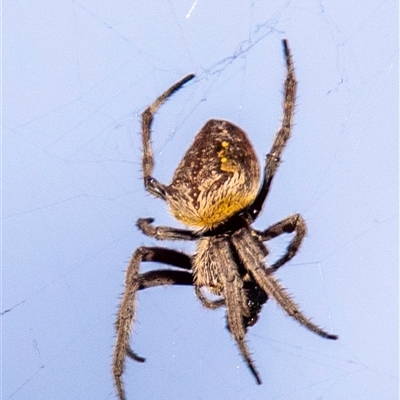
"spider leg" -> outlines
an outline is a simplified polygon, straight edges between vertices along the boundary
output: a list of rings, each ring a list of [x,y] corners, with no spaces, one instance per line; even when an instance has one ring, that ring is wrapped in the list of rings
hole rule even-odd
[[[245,340],[246,327],[244,325],[242,312],[243,308],[243,283],[239,275],[235,262],[230,253],[230,242],[225,238],[219,238],[214,242],[215,246],[212,250],[216,252],[215,256],[218,262],[219,275],[223,285],[223,293],[227,310],[228,327],[238,345],[243,358],[259,385],[262,382],[258,372],[255,367]]]
[[[162,226],[154,226],[150,224],[155,220],[152,218],[142,218],[137,221],[137,225],[140,230],[146,235],[150,237],[156,238],[158,240],[197,240],[198,236],[196,233],[189,230],[178,229]],[[195,285],[195,292],[197,296],[200,300],[202,304],[205,308],[214,309],[218,308],[224,305],[225,303],[223,299],[219,299],[214,301],[208,300],[202,292],[201,288]]]
[[[273,272],[275,271],[294,257],[297,253],[306,234],[306,225],[304,220],[300,214],[294,214],[275,224],[263,231],[254,231],[261,241],[267,241],[272,239],[285,233],[291,233],[295,232],[294,236],[287,248],[285,254],[280,258],[266,270]]]
[[[200,237],[197,233],[190,230],[178,229],[173,228],[164,226],[153,226],[152,223],[155,220],[152,218],[139,218],[136,224],[139,229],[147,236],[160,240],[196,240]]]
[[[138,290],[146,289],[146,288],[163,285],[194,285],[195,291],[196,294],[205,308],[215,309],[225,305],[224,299],[211,300],[207,299],[199,287],[194,284],[192,274],[185,271],[167,270],[157,270],[155,271],[150,271],[141,275],[140,280],[140,284]],[[182,255],[186,256],[185,254],[181,253],[171,255],[177,259]],[[191,265],[186,262],[184,268],[190,269]],[[183,264],[177,265],[175,263],[172,265],[183,268]],[[170,250],[162,248],[160,249],[170,251]],[[190,263],[190,258],[189,260],[184,260]],[[150,261],[156,261],[155,259]]]
[[[168,227],[160,226],[153,227],[151,223],[155,220],[151,218],[142,218],[137,221],[137,225],[142,232],[146,235],[155,238],[159,240],[197,240],[198,236],[196,233],[189,230],[177,229]],[[226,304],[223,299],[211,300],[207,299],[201,290],[201,288],[194,284],[196,294],[205,308],[214,309],[218,308]],[[147,274],[150,274],[156,271],[152,271]],[[188,269],[191,268],[190,264]]]
[[[194,78],[195,74],[189,74],[172,86],[155,100],[142,114],[142,139],[143,149],[142,164],[145,189],[154,196],[165,200],[165,185],[156,180],[152,175],[154,164],[154,159],[150,141],[151,127],[154,115],[162,104],[174,93],[180,89],[184,84]]]
[[[294,110],[297,84],[291,54],[287,40],[282,41],[286,64],[287,71],[284,86],[284,92],[283,115],[281,126],[277,132],[272,146],[270,151],[267,155],[263,182],[260,190],[256,198],[253,203],[249,208],[249,214],[254,221],[261,211],[265,200],[269,192],[273,178],[281,160],[282,153],[291,134],[292,123]]]
[[[118,313],[115,325],[116,329],[116,341],[112,364],[112,372],[119,399],[126,400],[122,377],[124,370],[126,356],[140,362],[145,362],[144,358],[137,355],[131,348],[129,344],[130,335],[135,318],[136,304],[136,295],[137,291],[151,287],[163,285],[193,285],[193,280],[191,269],[191,260],[189,256],[184,253],[160,247],[139,247],[133,254],[127,268],[125,283],[125,289]],[[148,272],[143,274],[139,274],[139,267],[141,263],[146,261],[159,262],[183,269],[181,270],[157,270]]]
[[[218,308],[225,305],[225,301],[224,299],[210,300],[204,295],[200,287],[196,285],[195,286],[195,292],[197,296],[200,300],[202,304],[205,308],[214,309]]]
[[[269,274],[263,263],[263,256],[256,242],[257,239],[245,228],[243,228],[233,234],[232,241],[240,257],[246,268],[265,292],[268,295],[272,296],[277,302],[286,312],[290,316],[297,320],[301,324],[311,331],[322,337],[329,339],[338,339],[337,335],[330,334],[325,331],[313,323],[302,313],[297,305],[270,272]]]

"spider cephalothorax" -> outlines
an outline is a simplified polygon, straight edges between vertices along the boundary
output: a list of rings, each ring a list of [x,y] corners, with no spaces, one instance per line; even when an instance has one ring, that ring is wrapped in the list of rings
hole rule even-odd
[[[292,215],[262,231],[254,230],[251,225],[260,213],[267,196],[283,150],[290,136],[296,91],[296,81],[290,52],[286,39],[283,43],[287,72],[284,87],[284,99],[282,124],[275,137],[271,150],[267,155],[261,185],[259,165],[255,152],[245,132],[230,122],[222,120],[209,120],[197,135],[176,170],[170,185],[163,185],[152,176],[154,161],[150,143],[150,130],[154,114],[166,99],[194,77],[191,73],[171,87],[142,113],[143,156],[142,160],[144,184],[147,191],[166,202],[175,218],[195,230],[178,229],[152,225],[153,218],[138,219],[137,226],[145,235],[161,240],[188,240],[197,241],[197,249],[193,256],[163,247],[140,247],[133,253],[127,269],[124,292],[116,322],[117,336],[113,360],[113,374],[119,400],[126,399],[122,378],[126,356],[142,363],[145,359],[137,355],[131,348],[129,342],[131,328],[135,318],[136,295],[139,290],[162,285],[192,285],[199,299],[206,308],[226,307],[227,325],[256,381],[261,385],[261,379],[250,356],[245,340],[246,329],[256,323],[263,304],[271,297],[291,316],[311,331],[325,338],[337,339],[336,335],[329,334],[310,321],[301,311],[272,274],[296,254],[306,233],[305,223],[300,214]],[[268,253],[265,242],[284,233],[295,233],[285,254],[268,268],[264,262]],[[161,269],[143,273],[139,272],[140,263],[147,261],[157,262],[171,266],[176,269]],[[210,301],[203,292],[203,288],[219,297]]]

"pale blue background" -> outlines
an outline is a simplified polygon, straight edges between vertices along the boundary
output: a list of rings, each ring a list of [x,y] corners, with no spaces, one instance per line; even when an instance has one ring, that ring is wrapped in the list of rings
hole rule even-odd
[[[263,160],[280,121],[284,70],[280,39],[289,38],[299,83],[294,131],[266,206],[255,227],[264,228],[294,212],[302,213],[310,230],[299,255],[277,275],[313,320],[341,337],[337,342],[323,340],[296,324],[271,301],[264,307],[259,323],[248,331],[248,343],[265,384],[257,387],[225,327],[224,311],[204,311],[190,288],[153,289],[141,294],[133,347],[148,360],[143,366],[129,361],[125,377],[128,399],[198,399],[361,400],[398,399],[398,1],[331,2],[323,1],[76,1],[3,2],[3,313],[3,399],[26,400],[114,399],[110,365],[114,342],[114,322],[127,261],[135,247],[155,242],[139,234],[134,224],[138,217],[153,216],[159,224],[179,226],[168,214],[163,203],[144,193],[140,172],[140,112],[164,90],[189,71],[199,76],[171,99],[156,117],[153,136],[157,178],[167,183],[180,158],[197,131],[208,118],[226,118],[246,129]],[[272,258],[282,253],[288,238],[271,243]],[[190,252],[194,247],[182,242],[172,246]],[[158,265],[143,265],[145,271]]]

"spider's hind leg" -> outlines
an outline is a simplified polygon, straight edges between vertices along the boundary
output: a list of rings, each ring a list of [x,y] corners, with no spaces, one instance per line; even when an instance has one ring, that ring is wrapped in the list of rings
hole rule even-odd
[[[154,159],[150,141],[151,131],[154,115],[163,103],[173,94],[177,91],[187,82],[194,78],[194,74],[189,74],[173,85],[155,100],[142,114],[142,139],[143,151],[142,160],[143,178],[145,189],[154,196],[165,200],[165,192],[166,190],[165,185],[160,182],[152,176],[154,165]]]
[[[270,150],[266,157],[263,182],[257,197],[249,208],[248,211],[253,221],[257,218],[261,211],[264,203],[269,193],[272,181],[281,161],[281,157],[284,149],[291,135],[293,117],[294,113],[297,85],[291,53],[287,40],[282,41],[286,65],[286,76],[284,84],[284,88],[283,115],[281,125],[276,134],[274,141]]]

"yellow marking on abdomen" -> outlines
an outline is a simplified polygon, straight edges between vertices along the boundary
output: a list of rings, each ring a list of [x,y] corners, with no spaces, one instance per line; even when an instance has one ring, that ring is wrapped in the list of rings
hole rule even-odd
[[[227,197],[213,204],[208,204],[205,209],[187,213],[182,209],[177,210],[172,208],[171,211],[175,218],[185,224],[185,225],[205,229],[210,229],[215,227],[226,220],[234,214],[240,211],[251,204],[254,200],[256,194],[252,193],[247,196],[240,195]]]

